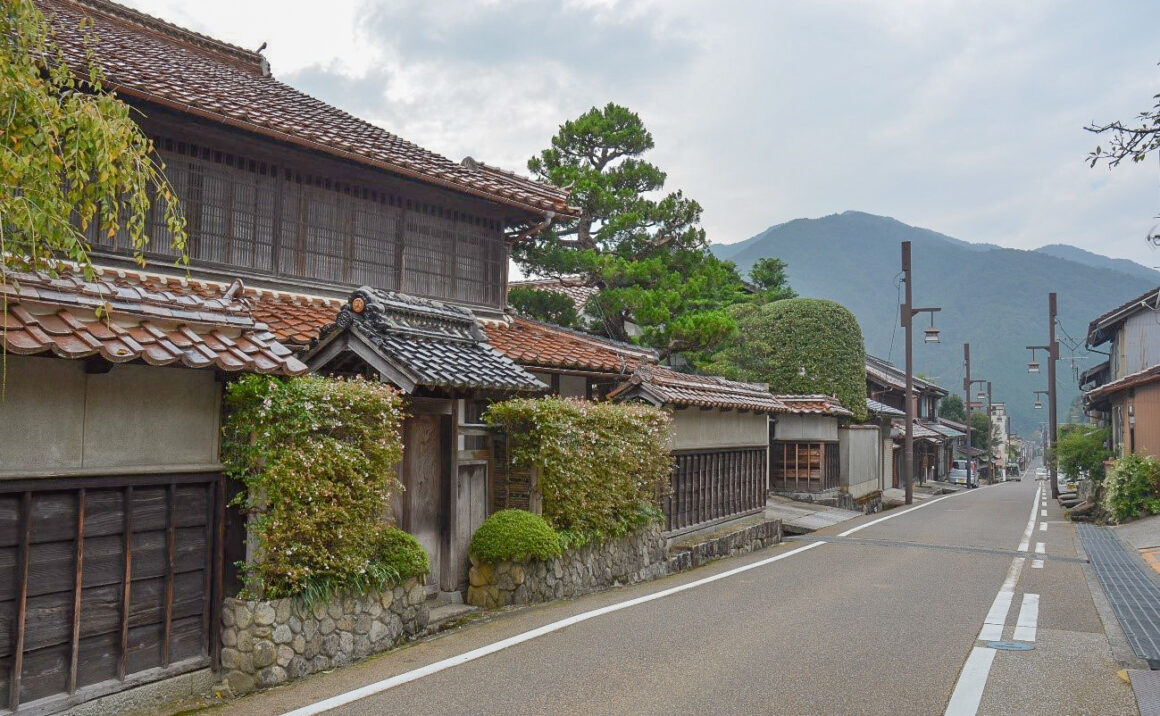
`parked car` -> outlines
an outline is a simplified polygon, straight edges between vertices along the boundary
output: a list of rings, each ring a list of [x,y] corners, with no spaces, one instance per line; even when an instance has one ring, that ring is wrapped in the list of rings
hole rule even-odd
[[[1048,470],[1044,467],[1040,467],[1036,469],[1036,480],[1039,481],[1046,480],[1048,476]]]
[[[1075,476],[1065,475],[1061,472],[1057,474],[1057,482],[1058,488],[1060,493],[1071,492],[1077,492],[1077,479]]]
[[[968,484],[969,475],[968,468],[968,464],[966,460],[954,460],[948,475],[948,481],[952,484]]]

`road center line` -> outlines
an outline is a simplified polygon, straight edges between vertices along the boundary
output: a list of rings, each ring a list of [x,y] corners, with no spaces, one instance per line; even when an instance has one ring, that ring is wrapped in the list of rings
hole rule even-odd
[[[1042,485],[1038,486],[1036,494],[1032,504],[1029,520],[1024,531],[1022,538],[1019,544],[1018,551],[1023,552],[1028,551],[1031,536],[1034,530],[1036,515],[1035,516],[1036,507],[1042,493]]]
[[[781,554],[674,587],[578,614],[428,665],[286,712],[281,716],[313,716],[437,673],[478,659],[539,637],[594,618],[666,597],[767,565],[825,544],[823,541],[809,543]],[[840,536],[845,536],[892,518],[900,516],[963,492],[957,492],[916,505],[843,532]]]
[[[986,641],[1002,640],[1002,634],[1014,595],[1014,589],[1025,563],[1025,558],[1019,557],[1013,559],[1005,579],[999,590],[985,619],[984,624],[977,639]]]
[[[1034,642],[1036,637],[1039,605],[1039,594],[1024,593],[1023,598],[1013,638],[1017,641],[1023,641]]]
[[[974,647],[968,657],[945,712],[945,716],[974,716],[978,710],[996,651],[985,647]]]

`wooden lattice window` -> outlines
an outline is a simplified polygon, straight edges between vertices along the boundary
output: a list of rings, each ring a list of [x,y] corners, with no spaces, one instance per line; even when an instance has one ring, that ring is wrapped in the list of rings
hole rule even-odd
[[[837,486],[839,469],[837,445],[832,443],[810,442],[775,442],[772,447],[771,456],[771,477],[776,486],[781,488],[805,491],[820,491]]]

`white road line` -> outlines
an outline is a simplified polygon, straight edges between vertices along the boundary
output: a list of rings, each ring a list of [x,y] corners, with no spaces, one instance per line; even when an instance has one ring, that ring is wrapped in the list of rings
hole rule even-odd
[[[896,511],[885,516],[871,521],[841,533],[837,536],[845,537],[864,529],[913,511],[952,497],[963,494],[967,494],[968,490],[963,490],[952,494],[934,498],[922,503],[909,508],[900,512]]]
[[[1036,542],[1035,553],[1037,554],[1045,554],[1045,544],[1042,542]]]
[[[1041,511],[1041,516],[1043,517],[1047,517],[1047,511],[1048,510],[1044,509],[1042,510]]]
[[[1047,524],[1049,524],[1045,522],[1041,522],[1039,525],[1039,529],[1042,533],[1042,531],[1047,531]]]
[[[499,641],[362,687],[282,714],[282,716],[313,716],[462,664],[467,663],[533,639],[597,617],[656,600],[764,566],[825,544],[824,540],[809,543],[778,555],[671,588],[578,614]],[[959,492],[924,502],[843,532],[838,536],[845,536],[888,519],[900,516],[963,492]]]
[[[1032,568],[1038,569],[1042,569],[1044,566],[1044,560],[1040,559],[1036,559],[1032,561]]]
[[[1026,552],[1029,547],[1029,543],[1034,529],[1036,517],[1035,514],[1036,505],[1042,492],[1042,485],[1037,488],[1036,496],[1033,501],[1030,516],[1018,548],[1019,552]]]
[[[996,651],[985,647],[974,647],[965,664],[945,712],[945,716],[973,716],[978,710]]]
[[[1023,598],[1013,638],[1017,641],[1035,641],[1036,636],[1039,605],[1039,594],[1024,593]]]
[[[985,619],[984,624],[977,639],[986,641],[1002,640],[1002,634],[1014,595],[1014,589],[1025,563],[1025,558],[1020,557],[1013,559],[1005,579],[999,590]]]

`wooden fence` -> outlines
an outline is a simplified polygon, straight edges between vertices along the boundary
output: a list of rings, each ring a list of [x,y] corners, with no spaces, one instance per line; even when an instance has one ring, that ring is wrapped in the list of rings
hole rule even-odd
[[[671,491],[663,501],[667,531],[676,531],[723,518],[740,515],[762,509],[766,503],[767,447],[718,450],[678,451],[674,453],[675,463],[671,481]]]

